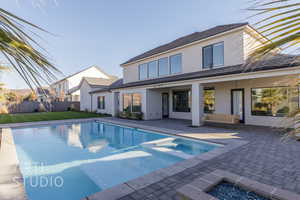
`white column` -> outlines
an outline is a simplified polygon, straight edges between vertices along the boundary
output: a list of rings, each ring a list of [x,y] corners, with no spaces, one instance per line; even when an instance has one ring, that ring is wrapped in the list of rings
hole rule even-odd
[[[195,126],[200,126],[203,124],[202,120],[204,107],[203,106],[203,87],[201,84],[197,83],[193,83],[192,86],[192,125]]]

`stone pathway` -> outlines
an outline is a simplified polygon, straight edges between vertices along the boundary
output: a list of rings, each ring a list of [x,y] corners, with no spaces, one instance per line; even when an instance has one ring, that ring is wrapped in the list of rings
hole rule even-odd
[[[212,126],[207,125],[199,128],[192,128],[189,121],[179,120],[157,120],[155,121],[127,121],[131,123],[136,123],[149,126],[171,129],[184,131],[183,135],[194,136],[201,139],[225,139],[238,138],[248,140],[249,143],[234,150],[191,168],[146,187],[141,189],[121,198],[121,200],[148,200],[152,199],[159,200],[168,200],[179,199],[176,193],[177,189],[186,184],[217,169],[225,170],[251,179],[265,184],[273,186],[300,194],[300,142],[293,140],[282,141],[282,133],[278,130],[270,128],[238,125],[232,126],[231,125],[225,126],[216,125]],[[114,119],[125,122],[128,120]]]

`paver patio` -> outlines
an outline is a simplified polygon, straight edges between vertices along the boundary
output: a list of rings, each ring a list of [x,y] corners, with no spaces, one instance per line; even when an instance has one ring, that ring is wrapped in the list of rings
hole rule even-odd
[[[284,189],[300,194],[300,142],[293,140],[282,140],[282,132],[275,129],[263,127],[236,125],[235,126],[229,125],[208,125],[197,128],[190,127],[190,121],[180,120],[166,120],[144,121],[137,121],[113,119],[119,121],[133,123],[155,127],[171,129],[178,131],[183,131],[183,135],[195,137],[202,139],[225,139],[238,138],[249,141],[249,143],[206,162],[201,163],[195,167],[189,168],[182,172],[164,179],[147,187],[135,191],[128,195],[121,198],[123,200],[146,199],[144,200],[157,199],[166,200],[179,199],[176,193],[177,189],[188,183],[217,169],[225,170],[251,179],[265,184]]]

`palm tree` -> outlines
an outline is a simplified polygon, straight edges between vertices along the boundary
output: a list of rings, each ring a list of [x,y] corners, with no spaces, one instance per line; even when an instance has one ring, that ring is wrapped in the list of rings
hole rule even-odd
[[[35,39],[31,35],[36,35],[30,31],[30,35],[26,30],[30,29],[46,32],[43,29],[5,10],[0,8],[0,52],[5,60],[9,63],[8,67],[15,70],[31,89],[35,87],[41,87],[41,83],[49,83],[55,79],[55,73],[60,71],[38,50],[42,49]],[[0,66],[0,70],[2,69]]]
[[[267,41],[262,45],[256,48],[252,55],[254,58],[259,59],[273,52],[279,48],[283,50],[291,50],[299,47],[300,41],[300,2],[295,2],[295,0],[262,0],[258,1],[254,1],[257,2],[248,10],[256,12],[254,16],[262,17],[263,18],[253,25],[270,41]]]
[[[253,60],[260,60],[270,56],[274,54],[278,48],[287,51],[299,50],[300,40],[300,2],[293,0],[257,0],[254,5],[249,10],[256,12],[255,16],[263,17],[263,18],[253,25],[266,37],[270,40],[268,41],[254,49],[254,50],[251,56]],[[288,134],[294,136],[296,135],[300,137],[300,109],[295,109],[297,110],[292,110],[289,116],[293,119],[291,124],[288,123],[288,128],[292,128],[292,131]],[[295,87],[299,85],[299,79],[293,83]]]

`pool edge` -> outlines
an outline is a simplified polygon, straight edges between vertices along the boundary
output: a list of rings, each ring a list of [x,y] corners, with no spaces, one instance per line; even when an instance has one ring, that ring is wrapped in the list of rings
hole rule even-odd
[[[1,163],[0,164],[0,181],[6,184],[0,184],[0,200],[28,200],[23,182],[23,178],[22,174],[20,170],[19,163],[13,137],[10,128],[2,128],[0,136],[1,137],[0,156]]]

